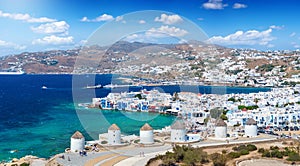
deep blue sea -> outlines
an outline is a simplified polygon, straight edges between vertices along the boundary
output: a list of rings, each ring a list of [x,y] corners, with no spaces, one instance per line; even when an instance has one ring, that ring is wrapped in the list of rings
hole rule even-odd
[[[109,125],[115,123],[119,126],[124,134],[138,134],[139,129],[144,123],[148,122],[153,128],[158,129],[171,124],[175,118],[171,116],[148,113],[121,112],[115,111],[102,111],[98,109],[87,109],[83,107],[78,107],[79,103],[91,102],[91,97],[104,97],[112,90],[108,89],[84,89],[83,87],[87,85],[100,84],[105,85],[111,83],[112,75],[82,75],[78,76],[66,75],[30,75],[8,76],[0,75],[0,82],[0,161],[5,160],[9,160],[16,157],[18,158],[29,154],[47,158],[53,155],[64,151],[65,148],[69,147],[69,141],[72,134],[77,130],[81,131],[88,141],[97,138],[99,133],[106,132]],[[143,87],[149,90],[153,88],[157,88],[162,91],[170,93],[182,91],[197,91],[201,93],[246,93],[264,91],[269,91],[269,88],[243,88],[202,86],[198,87],[192,86],[164,86],[160,87]],[[113,89],[113,92],[131,91],[139,91],[141,87],[132,87],[129,89],[123,88],[117,89]],[[47,86],[46,90],[41,89],[42,86]],[[118,83],[117,79],[114,78],[114,83]]]

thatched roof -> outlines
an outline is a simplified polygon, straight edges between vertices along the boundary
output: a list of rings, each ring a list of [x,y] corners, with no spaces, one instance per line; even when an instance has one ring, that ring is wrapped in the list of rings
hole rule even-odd
[[[120,130],[120,129],[116,124],[112,124],[108,129],[109,130]]]
[[[218,120],[217,121],[215,125],[218,126],[227,126],[227,124],[223,121],[225,120],[220,119]]]
[[[257,125],[257,123],[253,118],[249,118],[246,123],[246,125]]]
[[[84,137],[81,132],[77,131],[72,135],[71,139],[72,138],[76,139],[80,139],[84,138]]]
[[[142,131],[146,131],[153,130],[153,128],[147,123],[143,125],[140,129]]]
[[[186,129],[185,126],[184,122],[182,121],[184,120],[177,120],[171,125],[171,129],[179,130]]]

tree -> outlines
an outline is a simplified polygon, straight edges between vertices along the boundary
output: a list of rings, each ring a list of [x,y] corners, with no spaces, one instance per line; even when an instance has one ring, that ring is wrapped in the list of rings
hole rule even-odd
[[[223,114],[219,117],[223,120],[228,120],[228,117],[225,115]]]
[[[221,115],[223,113],[223,109],[219,108],[214,108],[210,110],[210,114],[211,118],[218,119]]]

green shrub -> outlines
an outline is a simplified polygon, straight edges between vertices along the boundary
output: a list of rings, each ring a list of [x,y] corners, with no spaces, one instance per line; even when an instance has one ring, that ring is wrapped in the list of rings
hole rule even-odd
[[[270,151],[269,150],[265,150],[262,155],[262,157],[271,157]]]
[[[238,158],[242,155],[238,152],[230,152],[229,154],[228,152],[228,157],[234,159],[234,158]]]
[[[287,160],[290,161],[300,161],[300,157],[299,154],[295,153],[296,152],[292,152],[290,153],[289,154]]]
[[[280,148],[277,146],[270,146],[270,150],[278,150]]]
[[[249,151],[245,149],[242,149],[240,152],[241,155],[248,155],[249,153]]]
[[[28,163],[24,163],[20,164],[20,166],[30,166],[30,164]]]
[[[257,147],[256,146],[252,144],[248,144],[247,146],[247,150],[252,151],[258,150],[257,149]]]
[[[101,144],[107,144],[109,142],[105,141],[101,141]]]

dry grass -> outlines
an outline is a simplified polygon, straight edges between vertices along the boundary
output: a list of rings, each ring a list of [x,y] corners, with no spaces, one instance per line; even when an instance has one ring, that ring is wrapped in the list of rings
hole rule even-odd
[[[101,164],[101,166],[112,166],[123,160],[127,159],[129,157],[125,156],[119,156],[117,157],[116,157]]]
[[[93,166],[100,162],[104,160],[112,157],[117,156],[117,154],[106,154],[108,155],[101,156],[93,159],[86,162],[84,166]]]

